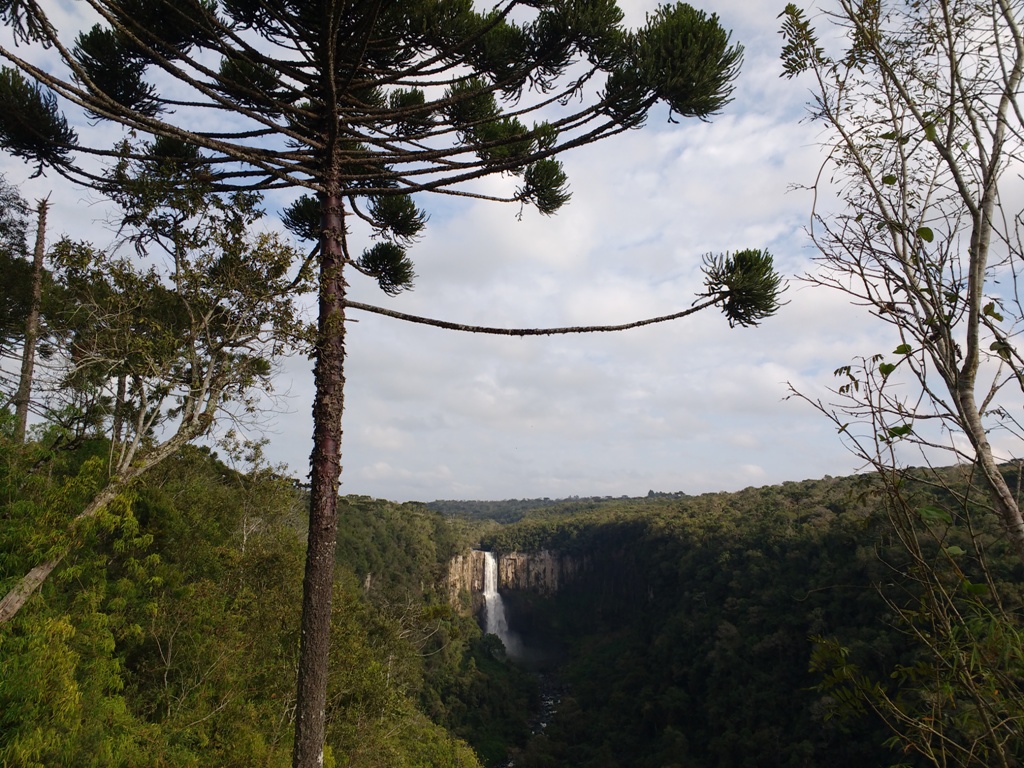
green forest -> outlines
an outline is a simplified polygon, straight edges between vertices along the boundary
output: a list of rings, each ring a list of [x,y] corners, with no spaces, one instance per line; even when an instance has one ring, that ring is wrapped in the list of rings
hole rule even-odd
[[[892,730],[883,695],[910,716],[939,717],[964,740],[977,725],[949,669],[916,634],[938,630],[928,579],[935,578],[954,591],[962,620],[987,636],[987,651],[999,654],[1011,686],[1019,686],[1020,659],[1014,623],[997,630],[988,587],[975,584],[987,578],[1006,602],[1018,603],[1021,566],[1006,545],[973,539],[964,520],[914,521],[927,568],[909,554],[894,531],[882,480],[865,475],[815,480],[692,497],[674,494],[635,499],[562,503],[484,536],[486,544],[499,550],[556,549],[584,563],[581,574],[550,599],[511,594],[507,597],[514,626],[556,660],[566,693],[550,726],[517,752],[516,766],[832,766],[932,764]],[[949,496],[912,474],[901,491],[920,510],[948,509]],[[967,550],[987,549],[984,576]],[[993,697],[1019,698],[1019,692],[988,690]],[[977,659],[971,674],[983,675],[984,662]]]
[[[306,492],[271,472],[235,472],[207,450],[185,448],[70,537],[64,531],[75,510],[102,483],[110,444],[93,438],[73,447],[54,448],[52,434],[22,446],[11,442],[11,416],[3,421],[0,587],[6,591],[27,568],[57,548],[69,551],[60,570],[0,634],[0,764],[8,768],[35,766],[279,766],[291,763],[304,530],[308,516]],[[523,737],[536,686],[530,677],[512,668],[470,617],[453,609],[442,586],[447,562],[465,535],[439,515],[415,506],[345,499],[331,634],[334,659],[329,688],[328,766],[478,766],[480,757]]]
[[[343,496],[337,550],[326,762],[338,766],[502,766],[511,754],[516,766],[835,766],[928,764],[895,739],[876,698],[883,694],[909,714],[949,697],[941,712],[952,738],[977,738],[967,690],[947,679],[914,633],[929,629],[928,590],[892,529],[881,479],[869,474],[694,496],[661,493],[633,499],[579,499],[534,503],[464,503],[456,516],[419,504]],[[56,427],[21,445],[11,438],[12,418],[3,420],[0,588],[6,590],[31,565],[58,549],[67,552],[61,567],[0,635],[0,766],[273,766],[290,764],[307,489],[268,469],[235,470],[208,449],[185,447],[69,536],[68,521],[102,483],[111,445],[100,437],[64,442]],[[999,623],[985,578],[993,580],[1004,616],[1018,605],[1022,566],[996,537],[973,537],[966,516],[942,517],[952,497],[910,477],[903,493],[927,513],[915,522],[936,579],[950,586],[965,622],[987,639],[972,651],[1000,656],[979,660],[977,674],[1002,674],[1019,686],[1022,648],[1014,627]],[[465,593],[457,606],[449,601],[446,579],[452,556],[479,545],[499,552],[552,550],[586,564],[556,594],[506,593],[512,627],[542,659],[526,670],[508,659],[497,637],[482,634]],[[539,730],[542,689],[557,691],[554,716]],[[1018,690],[981,690],[1005,708],[1022,701]],[[985,573],[978,572],[977,548],[985,549]],[[950,488],[967,480],[949,471]]]

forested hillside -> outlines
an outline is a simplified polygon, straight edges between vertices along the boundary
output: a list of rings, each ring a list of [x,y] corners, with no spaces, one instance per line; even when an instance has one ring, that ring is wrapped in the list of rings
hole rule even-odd
[[[939,677],[917,634],[937,619],[926,612],[926,590],[889,519],[878,477],[865,474],[698,496],[653,493],[638,499],[569,499],[514,514],[520,521],[506,526],[484,518],[510,515],[496,503],[447,518],[423,504],[400,504],[358,496],[342,498],[332,635],[327,764],[358,767],[499,766],[512,753],[516,766],[641,767],[920,765],[924,758],[887,747],[892,734],[869,697],[885,695],[915,716],[944,696],[947,726],[969,736],[975,726],[961,689]],[[304,535],[308,500],[303,488],[265,468],[238,472],[207,449],[186,447],[125,490],[96,517],[74,527],[67,524],[106,481],[110,445],[101,439],[72,440],[54,425],[23,444],[13,441],[9,416],[0,439],[0,590],[8,590],[33,563],[66,552],[55,574],[0,631],[0,766],[282,766],[290,764]],[[982,609],[998,595],[1005,613],[1017,612],[1023,572],[1002,541],[981,533],[985,516],[942,515],[956,500],[947,490],[908,480],[903,491],[915,506],[922,541],[972,627],[987,617],[989,644],[975,644],[976,653],[998,652],[1010,673],[1021,665],[1021,641]],[[545,685],[561,695],[548,727],[536,732],[539,680],[508,662],[499,642],[448,602],[445,580],[449,559],[474,545],[504,551],[554,550],[585,565],[555,596],[506,593],[513,627],[546,662]],[[1017,698],[1013,686],[989,693],[1012,714]],[[965,479],[950,471],[945,478],[953,490]],[[979,571],[978,548],[986,550],[987,570]],[[1008,483],[1018,483],[1016,467],[1005,467]]]
[[[512,593],[505,595],[515,629],[535,648],[551,653],[566,692],[551,725],[516,754],[516,767],[803,766],[928,765],[931,760],[904,748],[894,737],[889,700],[908,721],[937,722],[930,739],[949,764],[961,765],[943,740],[978,743],[983,721],[975,708],[988,707],[1012,723],[1021,713],[1014,675],[1021,670],[1021,641],[1005,617],[1019,613],[1022,568],[1005,541],[981,532],[995,527],[982,510],[973,518],[961,507],[968,478],[951,469],[939,475],[947,488],[938,487],[931,472],[909,473],[900,492],[915,513],[920,552],[907,551],[907,533],[893,528],[885,486],[876,475],[817,480],[694,497],[659,494],[632,500],[568,500],[488,535],[483,544],[498,551],[553,550],[577,559],[582,571],[552,598]],[[925,561],[958,609],[960,647],[940,644],[944,617],[937,611],[920,564]],[[1004,468],[1009,484],[1019,483],[1016,467]],[[980,684],[971,696],[959,673]],[[1018,754],[1021,745],[1011,739],[1006,750]],[[975,759],[986,760],[979,744]]]
[[[0,436],[0,591],[7,591],[28,568],[56,551],[67,552],[59,571],[0,632],[0,764],[7,768],[77,766],[287,766],[291,761],[306,500],[293,483],[268,471],[236,472],[204,449],[186,448],[124,493],[102,513],[68,534],[68,522],[104,482],[110,444],[97,439],[59,448],[55,429],[22,446],[11,441],[9,416]],[[347,505],[333,616],[327,765],[357,766],[478,766],[480,760],[458,734],[475,740],[481,754],[505,751],[505,740],[524,736],[534,684],[507,664],[469,617],[458,616],[434,589],[455,541],[451,527],[436,514],[397,505],[354,502]]]

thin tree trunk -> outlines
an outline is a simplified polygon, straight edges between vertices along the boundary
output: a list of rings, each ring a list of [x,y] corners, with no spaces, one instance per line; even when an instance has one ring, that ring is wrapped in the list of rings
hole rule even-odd
[[[311,460],[311,494],[306,564],[304,577],[293,768],[321,768],[323,764],[327,684],[329,665],[330,630],[337,522],[337,509],[341,463],[342,417],[344,398],[344,315],[345,283],[343,275],[344,254],[342,244],[344,217],[341,197],[336,195],[323,195],[318,334],[315,371],[316,396],[314,406],[314,444]]]
[[[120,373],[117,380],[117,387],[113,413],[112,438],[114,445],[114,449],[118,451],[123,435],[123,419],[125,406],[126,390],[126,374]]]
[[[48,198],[37,201],[37,233],[33,258],[32,298],[29,315],[26,322],[25,338],[18,389],[14,397],[16,422],[15,420],[14,442],[21,443],[25,441],[34,370],[35,352],[39,331],[39,321],[41,309],[41,299],[46,223],[48,207]]]
[[[953,392],[957,398],[964,429],[975,450],[975,459],[980,469],[991,498],[1019,560],[1024,561],[1024,518],[1013,492],[1009,487],[997,465],[980,415],[976,407],[972,390]]]

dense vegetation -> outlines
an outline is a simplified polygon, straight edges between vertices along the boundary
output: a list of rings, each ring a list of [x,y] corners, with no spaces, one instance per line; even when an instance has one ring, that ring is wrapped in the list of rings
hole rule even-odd
[[[0,764],[7,768],[71,766],[280,766],[290,765],[306,501],[292,483],[267,470],[237,473],[205,449],[185,448],[69,537],[65,524],[104,481],[110,445],[96,439],[56,451],[53,432],[22,446],[10,440],[8,416],[0,442],[0,589],[6,588],[43,555],[67,550],[61,570],[0,634]],[[507,739],[524,737],[533,681],[514,671],[469,617],[458,616],[434,590],[455,543],[451,527],[435,513],[357,499],[346,506],[347,524],[341,550],[357,567],[339,566],[331,637],[336,660],[330,678],[328,764],[352,766],[479,766],[473,750],[452,732],[476,740],[480,754],[504,753]]]
[[[513,623],[535,646],[560,648],[566,692],[552,724],[516,755],[516,767],[810,766],[921,765],[922,759],[890,749],[892,733],[854,691],[852,671],[893,698],[909,715],[938,695],[961,717],[970,712],[952,681],[933,686],[935,660],[915,639],[917,629],[933,630],[934,617],[925,610],[924,589],[912,576],[912,562],[885,515],[885,495],[875,476],[814,480],[698,497],[656,495],[626,501],[572,500],[493,533],[485,544],[502,551],[552,549],[577,559],[582,573],[550,600],[510,594]],[[1019,603],[1020,565],[1003,542],[967,529],[963,517],[947,520],[939,512],[954,500],[931,484],[908,481],[905,492],[925,514],[917,520],[932,561],[961,592],[957,602],[967,622],[991,621],[984,600],[999,599],[1011,613]],[[1020,649],[1004,626],[997,650],[1019,675]],[[994,599],[983,585],[974,545],[987,549]],[[948,471],[949,487],[964,487],[963,479]],[[968,733],[974,722],[949,725]],[[1017,470],[1007,467],[1008,481],[1017,483]],[[842,647],[841,663],[829,654]],[[995,693],[1012,701],[1011,689]]]
[[[424,506],[345,496],[341,501],[328,720],[328,764],[351,766],[499,766],[512,752],[517,768],[556,767],[917,765],[923,762],[887,747],[892,733],[851,691],[855,680],[872,680],[908,710],[936,695],[919,671],[930,664],[914,636],[924,589],[908,575],[909,559],[886,517],[877,478],[862,475],[699,496],[653,493],[638,499],[572,499],[555,502],[465,503],[455,518]],[[70,530],[66,523],[105,481],[110,444],[99,439],[73,441],[54,427],[22,445],[11,440],[9,415],[0,438],[0,590],[41,559],[66,552],[60,570],[0,634],[0,764],[7,768],[34,766],[273,766],[289,764],[307,495],[303,488],[265,468],[239,472],[207,449],[187,447],[124,492],[96,518]],[[555,595],[507,594],[513,624],[532,648],[547,651],[548,671],[562,695],[553,720],[531,736],[539,704],[537,679],[509,664],[496,637],[482,635],[473,618],[449,604],[445,582],[450,557],[477,543],[500,551],[553,549],[576,560],[580,572]],[[963,588],[959,603],[967,616],[989,598],[972,551],[983,545],[996,592],[1010,614],[1020,605],[1021,568],[998,539],[972,534],[961,518],[938,514],[955,500],[932,485],[908,483],[928,549]],[[1019,672],[1019,646],[1003,637],[1000,651]],[[1018,483],[1016,468],[1006,467],[1008,482]]]

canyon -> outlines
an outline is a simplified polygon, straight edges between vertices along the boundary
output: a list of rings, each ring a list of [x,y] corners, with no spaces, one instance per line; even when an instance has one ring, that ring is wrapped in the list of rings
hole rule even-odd
[[[586,567],[586,559],[567,555],[551,550],[544,550],[535,552],[521,552],[493,553],[496,560],[496,590],[530,592],[544,596],[552,595],[565,585],[577,578]],[[457,555],[449,563],[447,583],[449,598],[452,605],[479,615],[484,605],[486,551],[474,549]]]

